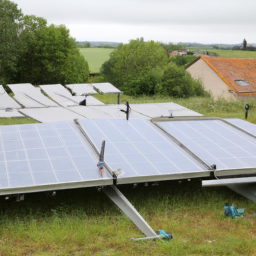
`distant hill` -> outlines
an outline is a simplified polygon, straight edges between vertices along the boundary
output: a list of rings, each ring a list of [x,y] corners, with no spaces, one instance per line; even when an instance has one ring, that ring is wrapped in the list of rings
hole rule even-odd
[[[203,47],[208,48],[213,46],[224,47],[232,47],[242,45],[242,43],[234,44],[204,44],[193,42],[180,42],[177,44],[181,44],[187,47]]]
[[[113,47],[113,48],[117,48],[120,43],[121,42],[113,42],[97,41],[77,41],[76,44],[80,44],[82,45],[87,42],[90,42],[91,46],[94,47],[99,47],[105,45],[109,45]]]

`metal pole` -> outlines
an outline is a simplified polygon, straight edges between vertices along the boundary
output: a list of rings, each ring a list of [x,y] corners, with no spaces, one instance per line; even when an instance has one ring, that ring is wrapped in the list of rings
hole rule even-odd
[[[120,102],[120,93],[118,93],[117,98],[117,103],[119,106]]]

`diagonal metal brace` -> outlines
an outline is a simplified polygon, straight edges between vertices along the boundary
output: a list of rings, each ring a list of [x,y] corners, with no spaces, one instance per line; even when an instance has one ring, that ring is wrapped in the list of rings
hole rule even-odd
[[[154,231],[143,218],[128,200],[117,188],[116,186],[112,185],[113,186],[108,186],[103,190],[108,197],[121,209],[124,213],[147,237],[151,237],[153,236],[157,238],[158,238],[156,233]]]

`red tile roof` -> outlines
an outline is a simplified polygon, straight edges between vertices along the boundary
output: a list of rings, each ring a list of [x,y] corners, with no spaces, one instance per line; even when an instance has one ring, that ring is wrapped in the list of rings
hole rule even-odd
[[[220,77],[232,90],[238,94],[256,94],[256,59],[244,59],[224,58],[208,57],[204,56],[200,56]],[[242,86],[238,84],[235,80],[243,80],[247,81],[250,85]]]

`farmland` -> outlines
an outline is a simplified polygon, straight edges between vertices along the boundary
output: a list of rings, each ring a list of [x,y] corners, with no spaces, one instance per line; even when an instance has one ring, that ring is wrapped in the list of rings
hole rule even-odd
[[[182,181],[162,182],[156,187],[145,187],[142,183],[134,190],[131,185],[117,186],[154,230],[161,229],[173,233],[174,240],[169,242],[163,241],[147,241],[133,242],[130,237],[139,237],[143,236],[137,228],[102,192],[98,192],[95,188],[78,189],[62,191],[57,191],[57,197],[47,197],[39,193],[25,195],[25,200],[19,203],[0,201],[1,216],[0,221],[1,233],[0,248],[0,255],[133,255],[256,255],[256,235],[255,231],[256,217],[246,217],[256,212],[256,204],[248,200],[229,189],[220,187],[210,188],[202,188],[200,179],[189,181]],[[216,100],[209,98],[200,98],[178,99],[158,96],[150,97],[143,96],[138,98],[125,95],[121,95],[121,104],[127,100],[131,103],[164,102],[172,101],[209,116],[233,117],[244,118],[244,103],[250,103],[249,121],[256,123],[256,100],[244,101],[227,101],[222,99]],[[231,219],[223,217],[223,207],[225,202],[233,203],[239,208],[245,208],[245,217],[240,219]],[[98,99],[106,103],[116,103],[116,95],[97,95]],[[9,119],[8,124],[16,124],[20,122],[28,123],[33,121],[29,119]],[[5,119],[1,119],[0,124],[7,124]]]
[[[80,48],[80,51],[81,53],[85,58],[88,61],[90,73],[99,73],[101,65],[107,60],[109,59],[109,55],[113,50],[114,49],[100,48]]]
[[[197,50],[201,50],[203,51],[208,50],[209,52],[213,52],[217,53],[218,57],[227,58],[256,58],[256,51],[250,51],[232,50],[222,50],[210,48],[191,47],[190,47],[187,48],[189,49],[196,52]]]

